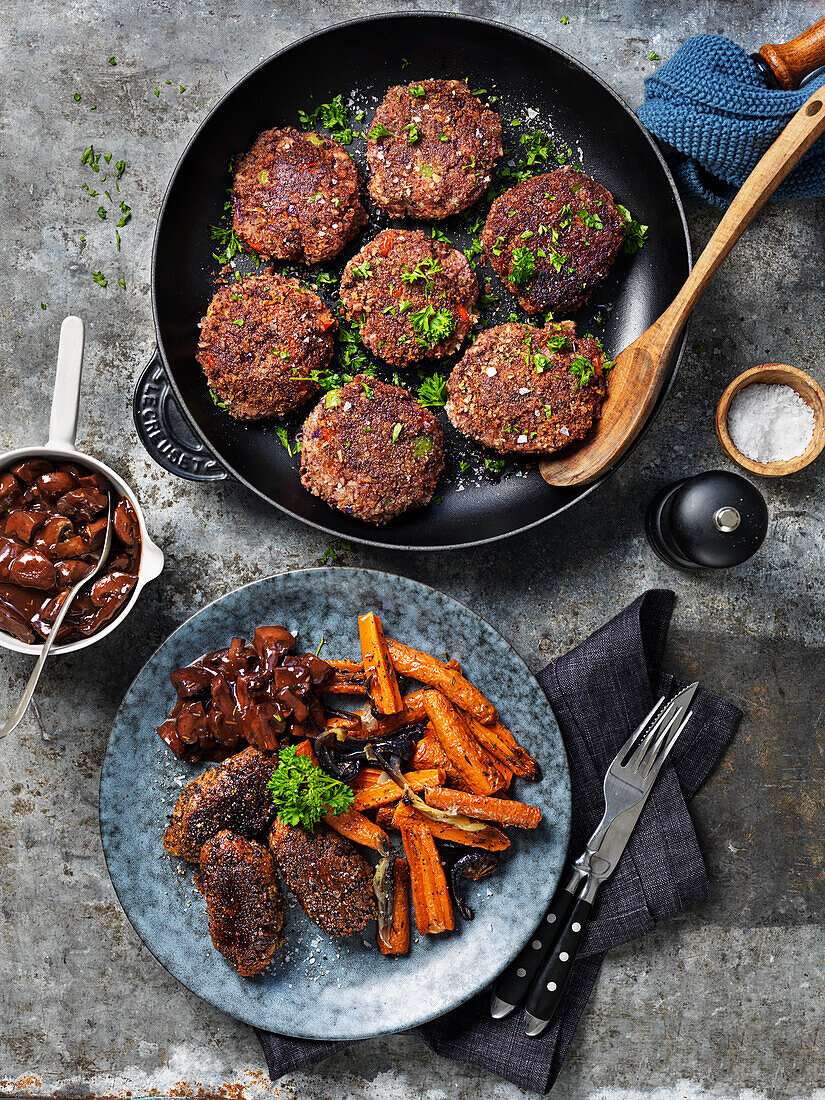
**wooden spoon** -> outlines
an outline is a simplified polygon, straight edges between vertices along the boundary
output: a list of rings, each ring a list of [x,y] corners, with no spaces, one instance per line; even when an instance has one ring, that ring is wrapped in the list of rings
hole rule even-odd
[[[710,281],[743,232],[789,172],[825,130],[825,87],[815,91],[797,112],[751,173],[729,207],[672,304],[651,327],[620,353],[609,376],[608,395],[592,435],[579,444],[543,459],[540,465],[542,477],[552,486],[577,486],[589,484],[610,469],[627,450],[647,420],[661,392],[668,370],[668,361],[688,317]]]

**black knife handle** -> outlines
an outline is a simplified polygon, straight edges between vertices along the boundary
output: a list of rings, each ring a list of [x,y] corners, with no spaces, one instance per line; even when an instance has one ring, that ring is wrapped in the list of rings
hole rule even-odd
[[[540,1034],[552,1019],[559,1006],[571,972],[574,961],[593,911],[593,903],[581,897],[575,901],[566,924],[560,931],[527,999],[525,1018],[525,1032],[534,1037]]]
[[[566,925],[575,905],[576,896],[581,886],[581,878],[575,875],[565,888],[557,892],[544,918],[516,959],[503,971],[495,985],[492,1003],[492,1014],[497,1018],[502,1018],[515,1008],[527,994],[535,977],[552,948],[560,930]]]

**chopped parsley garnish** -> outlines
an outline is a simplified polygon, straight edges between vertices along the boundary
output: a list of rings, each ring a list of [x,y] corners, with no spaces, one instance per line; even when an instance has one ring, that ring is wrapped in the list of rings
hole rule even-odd
[[[213,402],[217,407],[223,411],[227,411],[227,407],[225,404],[218,396],[210,386],[209,391],[208,391]]]
[[[310,130],[319,123],[331,132],[333,139],[342,144],[350,144],[353,139],[353,132],[349,124],[351,111],[343,102],[342,95],[338,93],[330,103],[321,104],[311,115],[303,111],[299,111],[299,119],[301,127],[305,130]]]
[[[453,242],[449,236],[441,230],[434,226],[431,231],[431,237],[452,246]]]
[[[500,477],[504,470],[505,462],[503,459],[494,459],[489,457],[484,459],[484,466],[486,471],[496,477]]]
[[[368,135],[370,139],[377,140],[384,137],[392,137],[393,135],[391,131],[382,123],[376,123]]]
[[[584,357],[578,356],[572,360],[570,367],[570,372],[577,381],[576,389],[578,390],[592,381],[595,375],[595,371],[592,363]]]
[[[535,256],[527,247],[520,247],[513,250],[512,257],[512,264],[510,272],[510,279],[515,283],[521,285],[527,283],[534,274],[536,267],[536,261]]]
[[[423,379],[417,390],[420,404],[424,407],[442,407],[446,401],[445,395],[447,380],[445,375],[436,373]]]
[[[413,448],[413,454],[415,458],[425,457],[432,453],[434,446],[431,436],[422,435],[416,439]]]
[[[411,96],[418,98],[425,96],[425,91],[422,85],[416,85],[411,88]]]
[[[423,279],[428,285],[428,289],[431,289],[430,284],[430,278],[434,275],[442,272],[443,268],[439,261],[434,259],[420,261],[412,271],[403,271],[401,277],[403,282],[411,284],[419,279]]]
[[[597,214],[591,212],[584,208],[578,210],[578,215],[586,228],[594,228],[600,230],[604,228],[602,218]]]
[[[532,166],[538,163],[546,162],[552,151],[552,143],[550,138],[538,131],[537,131],[532,133],[526,133],[520,136],[520,143],[525,146],[525,157],[527,165]]]
[[[396,422],[393,427],[391,439],[392,444],[395,445],[397,442],[403,430],[403,424],[399,422]]]
[[[648,55],[648,60],[652,61],[656,61],[660,60],[660,55],[654,51],[650,51]]]
[[[432,348],[448,338],[453,333],[456,324],[454,315],[448,310],[444,308],[437,310],[429,303],[414,313],[410,313],[409,317],[416,334],[419,345],[426,348]]]
[[[415,122],[411,122],[403,127],[404,132],[406,132],[408,136],[408,143],[413,144],[419,139],[419,132]]]
[[[372,269],[369,261],[363,261],[362,263],[353,265],[351,269],[351,274],[358,278],[364,279],[373,277],[374,273]]]
[[[569,17],[566,15],[562,15],[559,20],[561,24],[565,25],[569,25],[570,21]]]
[[[334,565],[343,560],[345,552],[353,552],[353,546],[343,540],[339,540],[328,546],[321,558],[321,564],[326,565]]]
[[[281,750],[278,765],[267,784],[279,818],[285,824],[313,829],[328,811],[337,816],[347,811],[353,804],[355,792],[345,783],[328,775],[307,756],[298,752],[297,746],[289,746]]]
[[[300,451],[300,446],[296,444],[295,449],[291,446],[288,435],[287,430],[283,425],[276,426],[276,434],[280,443],[291,457]]]
[[[98,285],[102,287],[106,287],[108,285],[108,281],[100,271],[97,271],[92,274],[93,281]]]
[[[627,254],[632,254],[639,250],[644,245],[649,227],[641,224],[634,219],[627,208],[617,203],[617,208],[625,224],[625,234],[622,249]]]

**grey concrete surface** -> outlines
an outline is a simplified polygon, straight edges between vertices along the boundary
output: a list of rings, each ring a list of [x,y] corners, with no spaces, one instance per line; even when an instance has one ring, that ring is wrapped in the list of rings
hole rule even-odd
[[[100,763],[117,701],[145,658],[172,628],[208,600],[257,576],[318,563],[328,543],[324,535],[285,519],[233,484],[199,487],[168,476],[151,463],[135,439],[130,416],[130,390],[153,345],[148,272],[153,224],[167,179],[192,129],[216,100],[254,63],[296,37],[356,14],[417,6],[388,0],[269,3],[252,0],[7,0],[0,13],[0,252],[6,289],[0,309],[0,450],[45,438],[58,323],[70,311],[87,320],[88,352],[80,441],[134,484],[169,566],[120,631],[83,658],[63,658],[46,669],[34,711],[0,748],[0,1094],[63,1098],[155,1094],[322,1100],[428,1100],[471,1097],[517,1100],[521,1090],[467,1067],[436,1059],[414,1036],[384,1037],[346,1051],[308,1073],[270,1084],[250,1030],[192,998],[158,966],[132,933],[109,884],[98,839],[96,798]],[[753,561],[728,574],[682,576],[661,565],[644,542],[644,505],[659,485],[689,471],[728,466],[715,441],[712,410],[725,384],[745,366],[770,360],[797,363],[825,382],[822,342],[825,204],[773,205],[748,232],[697,309],[683,369],[663,413],[640,448],[601,492],[541,531],[472,552],[402,555],[355,548],[345,560],[405,573],[461,598],[500,627],[534,669],[572,645],[648,586],[671,586],[679,596],[668,664],[738,702],[748,714],[736,742],[693,808],[714,881],[709,902],[609,956],[555,1093],[559,1100],[822,1098],[823,1055],[823,716],[825,589],[823,578],[823,461],[789,480],[762,484],[772,511],[768,542]],[[461,8],[527,29],[581,57],[636,106],[652,49],[666,59],[691,33],[721,31],[748,46],[784,39],[825,13],[822,2],[580,1],[462,2]],[[89,143],[129,162],[121,187],[133,213],[119,254],[82,185],[79,155]],[[0,714],[21,691],[29,667],[24,659],[0,651]],[[698,250],[716,225],[716,214],[693,208],[689,224]],[[109,277],[105,290],[91,280],[97,269]]]

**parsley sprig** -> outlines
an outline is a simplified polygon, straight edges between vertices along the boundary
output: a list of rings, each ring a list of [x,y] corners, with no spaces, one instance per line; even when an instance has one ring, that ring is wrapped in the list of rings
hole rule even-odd
[[[278,816],[285,824],[313,829],[328,811],[337,816],[348,810],[354,801],[354,791],[344,783],[328,775],[307,756],[298,753],[296,745],[281,749],[278,765],[268,783]]]

